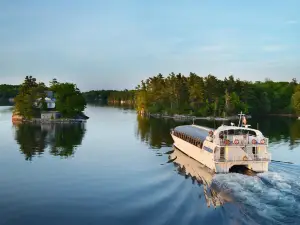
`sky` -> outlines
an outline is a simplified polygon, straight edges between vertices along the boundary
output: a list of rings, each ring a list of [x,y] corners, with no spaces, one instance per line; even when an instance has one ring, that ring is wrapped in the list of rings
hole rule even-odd
[[[294,0],[179,0],[81,0],[53,0],[49,1],[31,0],[0,0],[0,83],[20,84],[26,75],[31,75],[46,83],[54,77],[63,82],[75,82],[81,90],[102,89],[132,89],[142,80],[160,73],[167,75],[172,72],[187,74],[194,72],[202,76],[212,74],[221,79],[231,74],[242,80],[264,80],[268,78],[277,81],[290,81],[294,78],[300,79],[300,0]]]

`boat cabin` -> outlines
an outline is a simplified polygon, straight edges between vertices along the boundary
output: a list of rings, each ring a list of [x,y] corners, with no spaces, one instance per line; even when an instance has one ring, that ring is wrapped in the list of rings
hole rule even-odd
[[[216,172],[229,172],[230,168],[235,166],[239,167],[240,166],[260,172],[268,171],[268,163],[270,160],[271,156],[268,152],[268,139],[258,130],[250,128],[250,125],[246,125],[245,119],[242,120],[242,113],[240,114],[240,121],[238,127],[231,123],[231,126],[223,125],[214,130],[206,127],[195,125],[184,125],[176,127],[170,132],[174,140],[174,145],[190,157],[195,159]],[[241,120],[243,124],[241,126]]]
[[[259,145],[268,145],[268,139],[264,137],[264,135],[258,130],[252,129],[247,126],[246,127],[226,126],[223,125],[213,132],[213,142],[219,145]]]

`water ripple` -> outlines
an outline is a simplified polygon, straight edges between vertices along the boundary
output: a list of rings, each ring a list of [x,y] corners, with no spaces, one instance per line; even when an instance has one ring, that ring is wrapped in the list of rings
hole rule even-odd
[[[273,171],[260,174],[256,177],[251,177],[239,174],[217,174],[213,182],[225,191],[227,191],[234,198],[235,202],[241,204],[241,210],[248,218],[258,222],[260,224],[297,224],[297,221],[300,221],[300,204],[299,193],[300,187],[299,182],[295,182],[295,177],[293,173],[288,174],[284,168],[279,164],[273,163]],[[298,166],[290,166],[288,167],[293,170],[299,170]]]

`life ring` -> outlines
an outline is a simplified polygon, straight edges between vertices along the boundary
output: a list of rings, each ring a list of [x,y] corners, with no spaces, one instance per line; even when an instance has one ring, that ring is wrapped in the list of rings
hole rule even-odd
[[[235,139],[234,144],[237,144],[235,145],[239,144],[239,140]]]
[[[257,143],[255,139],[253,139],[252,142],[252,144],[256,144]]]
[[[225,144],[228,145],[230,144],[230,141],[229,140],[225,140]]]
[[[260,142],[260,144],[265,144],[265,140],[263,138]]]
[[[248,160],[247,156],[244,156],[243,159],[243,161],[247,161]]]

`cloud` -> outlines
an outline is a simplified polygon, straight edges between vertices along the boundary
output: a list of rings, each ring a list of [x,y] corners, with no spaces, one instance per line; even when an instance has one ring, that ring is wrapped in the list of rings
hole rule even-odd
[[[297,24],[299,22],[295,20],[290,20],[286,22],[288,23],[286,24]]]
[[[265,45],[267,46],[263,46],[262,50],[266,52],[277,52],[286,50],[286,46],[282,45]]]
[[[224,50],[224,46],[216,45],[213,45],[209,46],[202,46],[201,49],[202,51],[211,52],[219,52],[223,50]]]

